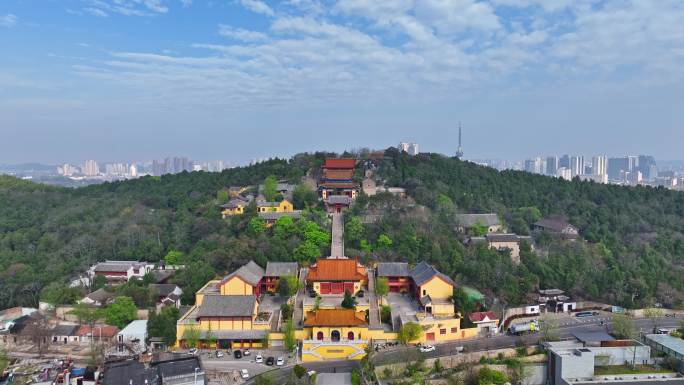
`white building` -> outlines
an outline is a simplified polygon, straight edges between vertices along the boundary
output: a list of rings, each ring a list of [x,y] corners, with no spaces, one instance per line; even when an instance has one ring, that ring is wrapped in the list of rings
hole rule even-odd
[[[605,175],[607,176],[607,157],[603,155],[599,155],[601,156],[594,156],[592,159],[592,174],[596,176],[600,176]]]
[[[418,144],[416,143],[401,142],[398,146],[399,151],[405,152],[409,154],[410,155],[417,155],[419,152],[418,148]]]
[[[147,349],[146,343],[147,337],[147,320],[134,320],[117,334],[116,339],[116,344],[109,355],[114,356],[130,356],[139,354],[145,352]]]
[[[85,162],[82,170],[84,175],[89,176],[98,176],[100,173],[99,167],[96,161],[94,160],[86,160]]]
[[[582,156],[572,156],[570,159],[570,165],[571,173],[572,177],[585,174],[584,169],[584,157]]]
[[[556,175],[557,177],[563,179],[567,180],[571,180],[572,178],[572,173],[571,169],[565,167],[561,167],[557,170]]]
[[[104,276],[108,282],[117,281],[125,282],[133,278],[141,278],[152,271],[154,268],[154,264],[145,262],[129,261],[112,261],[108,260],[92,266],[89,272],[91,279],[93,279],[98,275]]]

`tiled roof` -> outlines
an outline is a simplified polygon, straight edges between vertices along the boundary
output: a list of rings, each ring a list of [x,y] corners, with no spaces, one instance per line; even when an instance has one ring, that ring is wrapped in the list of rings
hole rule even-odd
[[[498,320],[498,318],[494,312],[490,311],[486,311],[484,312],[476,312],[472,313],[469,315],[469,319],[473,322],[481,322],[485,320],[485,318],[487,318],[491,321]]]
[[[357,183],[349,182],[321,182],[323,183],[319,183],[319,187],[332,188],[357,188],[358,184]]]
[[[327,169],[352,169],[356,167],[356,159],[350,158],[327,158],[323,167]]]
[[[568,227],[572,228],[573,230],[577,230],[576,228],[567,222],[568,221],[561,217],[551,217],[549,218],[545,218],[538,221],[533,225],[540,227],[551,230],[556,232],[560,232],[564,230]]]
[[[253,315],[256,299],[254,295],[207,295],[204,298],[198,312],[197,317],[247,317]]]
[[[351,326],[366,325],[365,316],[365,312],[358,312],[353,309],[320,309],[314,312],[307,312],[306,318],[303,325],[310,326]]]
[[[297,274],[298,265],[297,262],[268,262],[264,276],[271,277],[296,276]]]
[[[294,210],[296,211],[288,212],[262,212],[258,213],[258,214],[261,219],[268,220],[276,220],[281,217],[286,216],[288,216],[296,219],[301,217],[301,210]]]
[[[423,261],[421,262],[412,269],[411,268],[410,274],[415,284],[419,286],[427,282],[437,275],[439,277],[451,285],[455,285],[452,279],[440,272],[433,266]]]
[[[488,233],[490,234],[485,235],[486,239],[490,242],[518,242],[520,241],[520,237],[518,235],[510,233]]]
[[[329,170],[325,169],[323,174],[323,178],[325,179],[342,180],[349,180],[353,179],[354,172],[352,169],[344,170]]]
[[[377,268],[377,275],[380,277],[409,277],[409,270],[408,263],[404,262],[384,262],[382,263],[378,263]]]
[[[175,291],[178,286],[174,284],[150,284],[149,287],[151,289],[156,289],[159,296],[167,296]]]
[[[229,202],[220,206],[222,208],[236,208],[242,206],[242,207],[246,206],[250,203],[246,201],[241,199],[231,199]]]
[[[338,204],[349,205],[351,204],[351,198],[345,195],[332,195],[327,198],[327,204],[332,205]]]
[[[98,302],[103,303],[112,298],[116,295],[115,294],[104,289],[105,288],[101,288],[89,294],[86,297],[94,301]]]
[[[501,225],[497,214],[493,213],[489,214],[457,214],[456,217],[457,223],[465,227],[471,227],[478,223],[487,226],[492,226]]]
[[[81,325],[77,332],[77,336],[85,336],[90,335],[96,338],[100,337],[107,338],[111,338],[115,336],[119,331],[118,327],[106,325],[93,327],[92,331],[89,325]]]
[[[312,281],[358,281],[366,278],[366,272],[364,267],[358,265],[357,261],[353,259],[318,259],[315,265],[314,265],[309,268],[309,272],[307,276],[307,280]]]
[[[50,335],[55,336],[78,336],[77,332],[80,326],[76,325],[69,325],[59,324],[61,325],[57,325],[51,330]]]
[[[264,275],[264,270],[258,265],[254,262],[250,261],[232,273],[223,278],[223,279],[219,284],[219,286],[236,276],[240,277],[244,281],[249,284],[253,286],[257,285]]]

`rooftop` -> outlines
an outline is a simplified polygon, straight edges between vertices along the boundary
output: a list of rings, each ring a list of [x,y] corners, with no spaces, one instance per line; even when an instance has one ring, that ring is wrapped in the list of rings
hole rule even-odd
[[[664,334],[649,334],[645,336],[647,339],[665,347],[666,348],[684,357],[684,341],[683,339]]]
[[[491,321],[498,320],[498,318],[496,314],[491,311],[487,311],[483,312],[476,312],[472,313],[469,315],[469,319],[473,322],[486,322]]]
[[[365,312],[358,312],[353,309],[320,309],[314,312],[307,312],[304,324],[307,326],[354,326],[367,325],[365,318]]]
[[[108,338],[114,337],[119,331],[118,327],[106,325],[102,326],[96,326],[91,330],[90,325],[83,325],[78,328],[77,335],[80,336],[88,336]]]
[[[266,268],[264,275],[268,277],[296,276],[297,274],[298,265],[297,262],[268,262]]]
[[[147,320],[135,320],[130,323],[123,329],[119,332],[123,335],[144,334],[147,332]]]
[[[382,262],[377,264],[377,275],[380,277],[409,277],[409,268],[408,263],[404,262]]]
[[[307,277],[307,280],[314,281],[357,281],[366,279],[366,271],[364,267],[360,266],[356,260],[352,259],[319,259],[314,265],[310,267]]]
[[[281,217],[286,216],[288,216],[294,218],[298,218],[302,215],[300,210],[294,210],[296,211],[286,212],[262,212],[258,213],[258,214],[261,219],[268,220],[276,220]]]
[[[480,224],[486,226],[494,226],[501,225],[497,214],[493,213],[489,213],[487,214],[456,214],[456,219],[459,224],[465,227],[471,227],[477,224]]]
[[[197,314],[197,318],[206,317],[252,317],[256,303],[256,299],[254,295],[210,295],[205,296]]]
[[[316,377],[316,381],[315,385],[352,385],[351,373],[318,373]]]
[[[78,335],[77,330],[78,332],[79,326],[77,325],[72,325],[58,324],[60,325],[57,325],[51,330],[50,334],[53,336],[76,336]]]
[[[416,285],[421,285],[429,281],[434,277],[439,277],[451,285],[455,285],[452,279],[444,274],[440,272],[433,266],[423,261],[417,265],[410,271],[410,275],[413,279]]]
[[[350,158],[329,158],[325,160],[323,168],[330,169],[352,169],[356,167],[356,159]]]
[[[351,198],[345,195],[332,195],[327,198],[327,204],[333,205],[335,204],[350,205],[351,203]]]
[[[220,284],[224,283],[236,276],[240,278],[247,283],[253,286],[257,285],[264,275],[264,270],[257,264],[252,260],[232,273],[224,277]]]

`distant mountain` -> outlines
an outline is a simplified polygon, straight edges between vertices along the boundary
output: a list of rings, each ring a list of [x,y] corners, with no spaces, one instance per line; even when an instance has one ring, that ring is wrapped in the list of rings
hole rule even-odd
[[[24,163],[22,164],[0,164],[0,171],[9,171],[18,173],[37,172],[55,172],[57,167],[56,165],[49,165],[37,163]]]

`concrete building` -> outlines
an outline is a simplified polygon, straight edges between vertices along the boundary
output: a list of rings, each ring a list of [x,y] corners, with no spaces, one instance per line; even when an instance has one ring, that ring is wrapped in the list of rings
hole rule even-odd
[[[605,156],[602,155],[598,156],[594,156],[592,159],[592,175],[597,176],[601,176],[606,175],[607,177],[607,157]]]
[[[570,159],[570,164],[571,174],[573,178],[576,176],[580,175],[584,175],[585,170],[584,169],[584,157],[582,156],[572,156]]]
[[[147,337],[147,320],[135,320],[130,323],[116,335],[116,344],[108,355],[121,357],[122,356],[126,357],[138,355],[146,351],[147,347],[146,343]]]
[[[94,160],[86,160],[83,167],[82,171],[85,176],[98,176],[100,173],[99,167],[96,161]]]
[[[418,144],[416,143],[401,142],[398,146],[399,151],[409,153],[407,154],[415,156],[419,153],[418,147],[419,148]]]
[[[456,214],[456,231],[459,233],[465,233],[476,226],[485,226],[488,233],[500,232],[503,228],[498,216],[496,213],[491,213],[487,214]]]
[[[489,233],[482,237],[472,237],[465,241],[469,244],[487,243],[488,247],[494,249],[501,251],[510,251],[511,260],[516,264],[520,263],[520,242],[525,241],[529,243],[532,247],[532,238],[528,236],[520,236],[516,234],[508,233],[509,234],[497,233]]]
[[[550,156],[546,158],[546,170],[545,174],[549,176],[556,176],[556,173],[559,167],[559,158],[556,156]]]
[[[94,265],[90,270],[90,277],[95,279],[95,276],[104,276],[109,283],[116,282],[125,282],[133,278],[139,278],[139,280],[154,269],[154,264],[145,262],[131,261],[112,261],[108,260]]]
[[[559,178],[566,180],[572,180],[572,172],[570,168],[564,167],[560,167],[556,172],[556,176]]]

